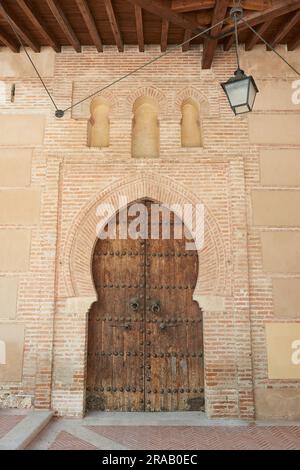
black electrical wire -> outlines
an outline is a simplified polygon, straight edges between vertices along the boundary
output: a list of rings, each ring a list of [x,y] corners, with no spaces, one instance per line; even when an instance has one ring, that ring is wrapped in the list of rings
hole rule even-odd
[[[208,28],[195,35],[181,43],[176,45],[172,48],[147,62],[125,75],[120,77],[116,80],[112,82],[83,99],[75,103],[69,107],[64,110],[60,110],[56,104],[49,90],[39,72],[32,59],[28,53],[24,44],[21,38],[15,28],[8,15],[6,13],[6,18],[18,40],[21,46],[24,50],[27,57],[34,69],[44,88],[52,102],[56,110],[56,117],[62,118],[66,112],[72,109],[80,104],[85,101],[107,89],[132,75],[136,73],[140,70],[153,63],[165,56],[172,53],[176,49],[181,47],[195,39],[201,36],[206,36],[208,32],[225,21],[231,17],[228,17],[222,20]]]
[[[53,104],[57,111],[58,111],[58,107],[55,102],[49,90],[39,72],[28,52],[20,36],[14,26],[13,23],[10,18],[5,11],[5,13],[7,20],[13,31],[25,53],[27,57],[34,69],[44,88]]]
[[[61,112],[65,113],[87,100],[116,84],[132,75],[136,73],[142,69],[164,57],[170,54],[175,50],[182,47],[186,44],[210,31],[217,26],[221,24],[230,18],[229,16],[208,28],[193,36],[189,39],[181,43],[176,45],[165,52],[157,56],[128,73],[122,76],[83,99],[75,103]]]
[[[300,72],[285,59],[279,52],[275,50],[275,48],[264,39],[244,18],[241,18],[240,21],[243,21],[254,34],[267,46],[278,56],[295,72],[298,76],[300,76]]]
[[[34,69],[43,86],[54,106],[56,110],[55,116],[60,118],[64,116],[65,112],[71,110],[75,107],[100,93],[136,73],[151,64],[170,54],[175,50],[182,47],[186,44],[199,37],[204,36],[210,31],[219,25],[231,18],[230,16],[220,21],[208,28],[200,32],[181,43],[176,45],[165,52],[157,56],[128,73],[122,76],[81,100],[75,103],[64,110],[59,109],[50,92],[39,72],[28,52],[20,36],[16,30],[8,15],[6,15],[8,22],[17,38],[27,57]],[[233,32],[237,38],[238,32],[238,21],[243,21],[252,32],[278,56],[300,77],[300,72],[294,67],[279,53],[242,17],[237,21],[235,23],[235,27]],[[211,37],[210,39],[219,39],[217,38]]]

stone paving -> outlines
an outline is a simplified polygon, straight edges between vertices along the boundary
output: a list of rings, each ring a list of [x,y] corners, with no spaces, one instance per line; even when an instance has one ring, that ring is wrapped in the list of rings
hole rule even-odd
[[[0,439],[4,437],[7,434],[18,424],[24,419],[27,414],[27,411],[15,410],[0,410]]]
[[[206,449],[243,450],[253,449],[274,450],[300,450],[300,423],[263,423],[249,424],[238,421],[208,420],[203,415],[196,413],[156,413],[152,414],[132,413],[93,413],[82,419],[69,419],[55,418],[28,447],[28,449],[73,450],[198,450]]]

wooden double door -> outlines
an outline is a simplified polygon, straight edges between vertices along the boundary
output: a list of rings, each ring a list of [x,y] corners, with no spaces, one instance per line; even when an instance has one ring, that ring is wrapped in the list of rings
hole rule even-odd
[[[88,337],[87,384],[86,409],[113,411],[159,411],[204,410],[203,336],[202,313],[197,304],[192,298],[197,278],[198,264],[197,252],[186,248],[186,238],[176,239],[174,232],[182,222],[171,212],[169,213],[170,227],[170,236],[166,238],[162,233],[164,227],[168,222],[165,208],[157,221],[159,234],[156,239],[151,238],[151,229],[156,224],[150,221],[151,201],[138,201],[146,206],[148,215],[147,236],[144,229],[142,236],[137,239],[124,238],[123,218],[118,213],[116,239],[97,240],[92,265],[95,286],[98,294],[98,302],[93,305],[89,314]],[[133,219],[129,214],[127,227]],[[120,234],[121,228],[123,234],[121,239]]]

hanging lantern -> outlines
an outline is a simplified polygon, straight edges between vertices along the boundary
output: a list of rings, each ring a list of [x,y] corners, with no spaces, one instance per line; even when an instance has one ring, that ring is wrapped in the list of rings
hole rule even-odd
[[[221,84],[222,87],[226,95],[232,109],[235,115],[247,113],[252,111],[257,93],[259,91],[255,82],[252,76],[247,76],[240,67],[239,57],[238,30],[238,23],[243,17],[243,9],[240,7],[235,7],[231,9],[230,16],[234,22],[235,28],[236,51],[237,65],[237,69],[232,77],[226,82]]]
[[[221,84],[222,87],[227,97],[231,107],[235,114],[236,115],[251,112],[253,108],[256,96],[258,92],[257,86],[252,76],[247,76],[239,67],[235,73],[233,77],[226,82]]]

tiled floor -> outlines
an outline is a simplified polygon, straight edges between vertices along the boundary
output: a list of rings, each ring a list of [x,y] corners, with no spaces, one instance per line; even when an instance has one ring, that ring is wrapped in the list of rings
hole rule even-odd
[[[101,413],[94,413],[83,419],[54,419],[48,426],[28,448],[33,449],[68,450],[135,450],[139,449],[144,450],[185,450],[220,449],[236,450],[257,449],[269,450],[274,449],[283,450],[300,449],[300,423],[281,423],[248,425],[237,421],[210,421],[196,413],[192,413],[188,416],[182,413],[160,414],[154,414],[146,416],[142,414],[120,413],[105,414]]]
[[[63,431],[59,433],[59,434],[55,440],[51,445],[48,450],[97,450],[97,447],[92,445],[85,441],[76,437],[68,432]]]
[[[100,435],[113,440],[125,446],[129,449],[142,449],[146,450],[157,449],[165,450],[188,449],[193,450],[216,449],[236,450],[257,449],[300,449],[300,427],[296,428],[262,427],[251,426],[247,427],[172,427],[126,427],[90,426],[89,428]]]

